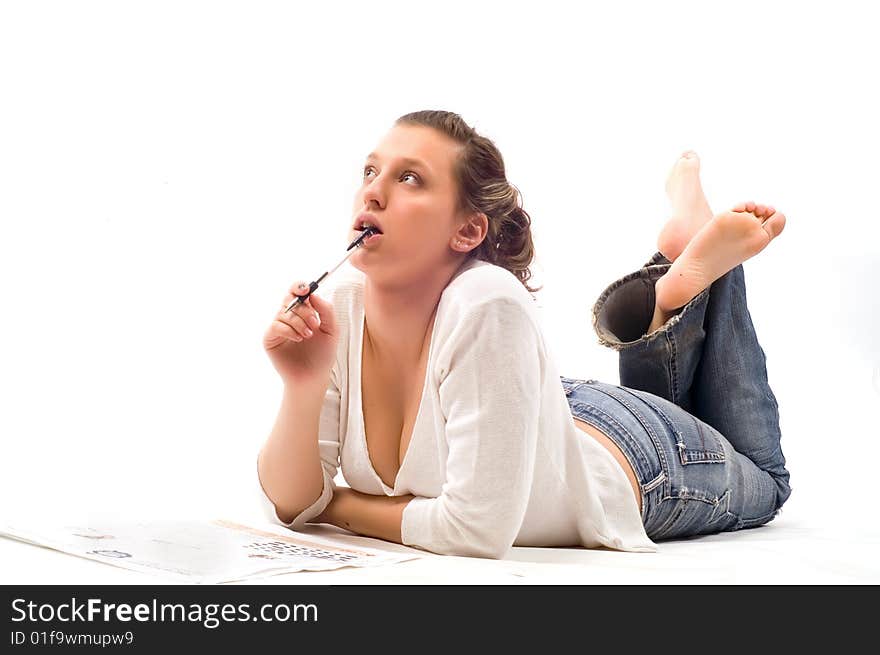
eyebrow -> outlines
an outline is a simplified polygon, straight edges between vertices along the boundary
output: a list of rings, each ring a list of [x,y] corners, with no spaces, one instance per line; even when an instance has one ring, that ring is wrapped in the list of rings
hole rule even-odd
[[[430,172],[432,172],[430,167],[424,162],[420,160],[406,157],[399,160],[402,164],[412,166],[420,167]],[[366,156],[366,160],[374,159],[378,158],[375,152],[371,152]]]

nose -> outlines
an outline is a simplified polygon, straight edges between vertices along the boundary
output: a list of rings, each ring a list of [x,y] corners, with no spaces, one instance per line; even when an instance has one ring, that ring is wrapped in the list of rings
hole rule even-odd
[[[382,207],[385,201],[386,193],[384,189],[384,182],[381,173],[367,183],[363,190],[363,203],[368,209],[372,207]]]

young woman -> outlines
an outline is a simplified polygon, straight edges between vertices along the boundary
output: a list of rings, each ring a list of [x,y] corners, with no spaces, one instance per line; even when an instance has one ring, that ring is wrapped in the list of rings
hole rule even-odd
[[[700,186],[698,157],[689,151],[674,164],[666,185],[675,212],[660,234],[657,253],[640,269],[609,285],[593,308],[593,325],[602,344],[619,351],[620,385],[560,376],[547,350],[532,303],[529,266],[534,254],[529,215],[521,208],[496,146],[451,112],[423,111],[401,116],[366,160],[362,185],[355,194],[350,242],[365,223],[381,231],[350,257],[351,269],[290,312],[284,310],[306,284],[294,283],[264,336],[264,346],[283,383],[283,398],[276,424],[257,457],[259,497],[269,519],[296,530],[308,523],[329,523],[357,533],[443,554],[502,558],[512,546],[582,546],[653,552],[656,540],[754,527],[771,521],[791,493],[780,438],[777,402],[768,384],[765,363],[747,308],[742,264],[782,232],[786,218],[771,207],[747,202],[713,217]],[[349,487],[334,485],[340,468]]]

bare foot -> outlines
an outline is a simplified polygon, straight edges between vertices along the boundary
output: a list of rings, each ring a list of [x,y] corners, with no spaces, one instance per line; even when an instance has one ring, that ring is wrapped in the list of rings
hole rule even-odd
[[[671,169],[666,182],[666,191],[672,206],[673,213],[661,231],[657,242],[658,250],[671,262],[675,261],[693,237],[712,217],[712,212],[703,191],[700,180],[700,159],[694,151],[689,150],[684,152]]]
[[[727,272],[762,251],[771,241],[783,231],[786,217],[770,206],[747,202],[738,204],[731,210],[716,215],[697,232],[664,276],[658,279],[655,285],[657,308],[666,313],[683,306]]]

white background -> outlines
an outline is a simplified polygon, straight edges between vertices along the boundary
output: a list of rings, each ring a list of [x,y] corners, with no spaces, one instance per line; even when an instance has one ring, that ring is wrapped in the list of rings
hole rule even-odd
[[[545,334],[561,374],[617,382],[617,355],[599,345],[589,322],[591,305],[604,287],[649,259],[668,211],[663,185],[670,165],[685,148],[702,155],[704,188],[715,212],[747,199],[771,204],[789,217],[784,234],[745,266],[750,306],[782,417],[783,441],[795,491],[784,512],[823,523],[873,517],[872,463],[878,455],[880,393],[871,383],[880,366],[877,215],[878,125],[876,25],[857,4],[663,2],[589,5],[571,2],[374,2],[337,5],[254,2],[3,2],[0,13],[0,514],[27,507],[51,519],[66,510],[122,511],[135,516],[220,516],[251,508],[256,454],[272,427],[280,400],[281,385],[260,341],[291,281],[316,277],[342,258],[363,159],[399,115],[422,109],[453,110],[499,146],[532,221],[538,255],[533,268]]]

